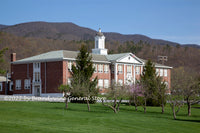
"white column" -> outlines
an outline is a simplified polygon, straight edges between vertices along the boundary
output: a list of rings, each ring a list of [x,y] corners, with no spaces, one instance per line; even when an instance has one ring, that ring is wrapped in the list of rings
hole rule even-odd
[[[114,70],[115,78],[115,83],[117,83],[117,63],[114,64],[115,68],[114,66],[115,72]]]
[[[124,86],[125,84],[125,67],[126,65],[124,63],[124,72],[123,70],[124,74]]]
[[[134,78],[134,85],[135,83],[135,64],[134,67],[134,72],[133,70]]]

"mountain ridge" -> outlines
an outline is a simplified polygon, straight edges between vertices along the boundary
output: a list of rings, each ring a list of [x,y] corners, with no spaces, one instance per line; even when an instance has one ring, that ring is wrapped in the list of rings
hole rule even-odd
[[[71,22],[51,22],[35,21],[37,22],[32,22],[22,23],[10,26],[0,25],[0,31],[1,31],[16,35],[16,36],[29,37],[41,38],[56,39],[67,40],[69,41],[74,40],[78,41],[79,40],[94,40],[94,37],[97,31],[94,30],[86,27],[82,27]],[[178,43],[169,41],[161,39],[153,39],[147,36],[139,34],[124,34],[113,32],[103,32],[103,33],[106,37],[106,41],[118,41],[120,42],[133,41],[137,43],[141,40],[148,43],[152,44],[165,45],[173,45],[171,46],[181,45]],[[199,48],[198,45],[194,44],[192,46]],[[184,45],[187,46],[191,44],[189,44]]]

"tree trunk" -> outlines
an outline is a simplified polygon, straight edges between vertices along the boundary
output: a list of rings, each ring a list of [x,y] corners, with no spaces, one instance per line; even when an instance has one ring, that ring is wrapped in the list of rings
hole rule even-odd
[[[68,97],[66,97],[65,102],[65,109],[68,109]]]
[[[172,107],[173,115],[175,121],[176,119],[176,114],[175,107],[175,103],[171,103],[173,104]]]
[[[87,98],[87,103],[88,111],[90,111],[90,109],[89,100]]]
[[[134,97],[134,102],[136,112],[137,110],[137,98]]]
[[[116,110],[119,111],[119,107],[121,103],[122,99],[122,97],[119,102]]]
[[[113,113],[117,113],[116,107],[115,109],[113,106],[106,104],[105,105],[102,99],[102,103],[105,107],[106,106],[110,108],[115,112]]]
[[[144,113],[146,113],[146,100],[145,98],[144,109]]]
[[[131,102],[132,102],[130,97],[129,102],[129,106],[131,106]]]
[[[188,98],[187,100],[188,112],[188,116],[191,116],[191,104]]]
[[[117,104],[117,99],[115,98],[113,106],[115,109]]]
[[[135,102],[135,109],[137,112],[137,104]]]
[[[164,103],[162,103],[162,114],[164,114]]]

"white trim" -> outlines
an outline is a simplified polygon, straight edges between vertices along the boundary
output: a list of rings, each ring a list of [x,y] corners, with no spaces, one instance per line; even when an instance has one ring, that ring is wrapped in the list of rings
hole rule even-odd
[[[4,83],[0,82],[0,91],[3,91],[3,84]]]
[[[13,96],[34,96],[31,94],[13,94]]]
[[[10,63],[13,64],[24,64],[31,63],[44,62],[52,62],[59,61],[63,61],[63,58],[55,58],[51,59],[46,59],[32,60],[26,60],[24,61],[18,60]],[[22,60],[23,60],[23,59],[22,58]]]
[[[128,54],[124,56],[119,58],[119,59],[116,60],[116,62],[118,62],[122,59],[128,56],[132,56],[131,57],[136,59],[136,60],[142,64],[145,63],[133,54],[131,53],[126,53]],[[128,63],[128,62],[127,61],[127,63]],[[132,63],[131,62],[131,64],[132,64]],[[137,64],[137,63],[136,62],[136,64]]]
[[[136,78],[135,73],[135,69],[136,69],[135,65],[133,65],[133,71],[134,69],[133,73],[134,77],[133,81],[134,79],[134,85],[135,83]]]
[[[43,93],[42,92],[41,97],[63,97],[63,93]]]
[[[174,67],[164,66],[156,66],[155,64],[155,68],[165,68],[172,69]]]
[[[125,68],[126,64],[124,64],[124,82],[123,82],[125,86]]]
[[[114,66],[115,72],[114,70],[115,77],[114,75],[115,81],[116,84],[117,82],[117,65],[119,64],[115,63]]]
[[[44,97],[63,97],[63,93],[43,93],[39,96]],[[32,94],[13,94],[13,96],[35,96]]]

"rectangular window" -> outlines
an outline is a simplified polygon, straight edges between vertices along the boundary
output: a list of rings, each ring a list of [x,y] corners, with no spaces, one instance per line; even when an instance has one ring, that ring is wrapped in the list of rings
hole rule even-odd
[[[20,90],[21,88],[21,80],[16,80],[16,90]]]
[[[3,91],[3,85],[4,84],[0,83],[0,91]]]
[[[99,79],[98,82],[98,87],[103,88],[103,79]]]
[[[108,73],[109,67],[109,65],[104,65],[104,73]]]
[[[97,71],[97,64],[93,64],[94,72],[95,74]]]
[[[104,65],[100,64],[98,66],[98,71],[99,73],[103,73],[103,66]]]
[[[118,83],[121,87],[123,84],[123,80],[118,80]]]
[[[167,69],[164,69],[164,76],[167,77]]]
[[[131,65],[127,65],[127,73],[129,73],[129,75],[132,71],[131,67],[132,69]]]
[[[160,76],[163,76],[163,69],[160,69]]]
[[[24,82],[24,89],[30,89],[31,87],[31,80],[29,79],[25,79]]]
[[[40,72],[35,72],[34,75],[35,80],[34,78],[35,82],[40,82]]]
[[[40,63],[35,63],[33,64],[34,68],[35,69],[40,69]]]
[[[72,62],[70,61],[68,61],[68,71],[72,71]]]
[[[118,73],[122,73],[123,72],[122,69],[122,65],[118,65]]]
[[[109,86],[109,80],[108,79],[104,79],[104,88],[108,88]]]
[[[140,67],[137,66],[136,69],[136,75],[139,75],[140,73]]]

